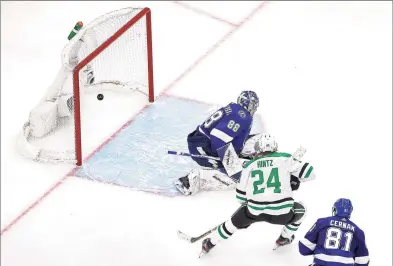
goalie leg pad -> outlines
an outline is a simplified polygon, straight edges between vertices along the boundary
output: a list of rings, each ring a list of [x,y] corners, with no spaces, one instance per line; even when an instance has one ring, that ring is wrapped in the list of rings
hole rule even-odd
[[[200,182],[200,190],[207,191],[219,191],[226,190],[235,189],[236,185],[236,183],[226,174],[224,170],[208,169],[201,169]]]
[[[214,169],[194,169],[189,174],[174,181],[174,184],[180,192],[181,192],[185,195],[193,195],[202,190],[205,191],[220,191],[224,190],[235,189],[236,184],[229,176],[222,171]]]

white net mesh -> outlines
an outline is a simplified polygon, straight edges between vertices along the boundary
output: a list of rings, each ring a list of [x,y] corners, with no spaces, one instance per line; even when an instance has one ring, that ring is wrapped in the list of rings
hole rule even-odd
[[[90,103],[83,98],[86,93],[108,90],[115,92],[129,93],[137,90],[145,95],[149,96],[148,82],[149,78],[148,63],[146,15],[144,15],[125,31],[117,32],[124,26],[140,16],[145,10],[138,8],[126,8],[105,14],[82,28],[64,48],[62,54],[62,60],[63,64],[55,80],[44,97],[30,115],[29,120],[24,126],[17,143],[18,150],[24,155],[39,161],[50,162],[54,161],[75,163],[76,157],[75,146],[76,126],[80,121],[74,122],[74,98],[80,96],[81,116],[84,117],[83,112],[96,112],[89,109],[95,106],[83,106]],[[84,64],[86,58],[90,61],[79,73],[79,85],[80,95],[74,95],[75,87],[73,83],[73,69],[80,63]],[[110,39],[114,41],[100,53],[96,55],[97,49]],[[96,57],[90,60],[93,53]]]
[[[106,49],[89,64],[94,72],[94,84],[107,83],[113,83],[134,86],[139,84],[139,89],[147,94],[148,69],[147,62],[147,48],[146,19],[144,18],[139,20],[129,29],[118,38]],[[88,26],[75,37],[79,38],[83,38],[84,42],[78,52],[78,61],[80,62],[84,59],[119,30],[123,26],[142,10],[140,9],[125,9],[112,12],[100,18]],[[68,47],[65,50],[66,52],[71,49]],[[74,46],[80,44],[76,43]]]

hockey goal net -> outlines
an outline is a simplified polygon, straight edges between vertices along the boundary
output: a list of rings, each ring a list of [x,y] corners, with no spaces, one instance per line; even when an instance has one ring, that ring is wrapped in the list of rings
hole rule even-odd
[[[17,149],[24,156],[40,162],[65,162],[74,163],[78,165],[82,165],[82,138],[91,138],[82,134],[83,124],[81,120],[85,112],[97,112],[90,111],[89,101],[84,101],[84,95],[90,93],[97,94],[106,91],[122,94],[121,98],[128,98],[123,95],[140,95],[132,97],[154,102],[152,48],[151,13],[149,8],[125,8],[105,14],[87,25],[82,27],[63,49],[62,54],[62,65],[54,81],[43,98],[35,108],[30,112],[29,119],[25,124],[17,140]],[[113,102],[108,108],[114,108],[122,103]],[[124,109],[132,105],[131,101],[122,108]],[[92,116],[98,121],[104,118]],[[100,134],[98,129],[93,135]]]

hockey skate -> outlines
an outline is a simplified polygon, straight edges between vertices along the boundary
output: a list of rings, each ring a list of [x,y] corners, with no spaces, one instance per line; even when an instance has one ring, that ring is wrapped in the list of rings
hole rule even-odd
[[[200,175],[198,170],[192,170],[190,173],[183,177],[179,178],[174,181],[173,182],[177,189],[185,195],[192,195],[198,192],[200,187],[199,182],[199,177]]]
[[[202,245],[202,250],[199,256],[200,257],[201,257],[206,254],[209,253],[210,250],[216,246],[211,243],[211,239],[209,238],[207,238],[203,240]]]
[[[192,193],[189,190],[190,186],[189,179],[187,174],[186,176],[182,177],[178,179],[177,179],[173,182],[177,189],[185,195],[189,195]]]
[[[282,247],[284,246],[292,243],[295,237],[293,234],[290,239],[288,238],[286,238],[281,235],[280,235],[278,239],[276,240],[275,245],[273,249],[274,250],[279,249],[277,248]]]

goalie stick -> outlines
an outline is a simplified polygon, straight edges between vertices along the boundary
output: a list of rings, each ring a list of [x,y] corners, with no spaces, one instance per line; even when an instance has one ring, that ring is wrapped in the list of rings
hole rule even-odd
[[[213,160],[220,161],[220,158],[216,157],[207,156],[201,155],[192,154],[184,152],[179,152],[170,150],[169,149],[167,153],[173,155],[177,155],[190,157],[201,158],[211,159]]]

